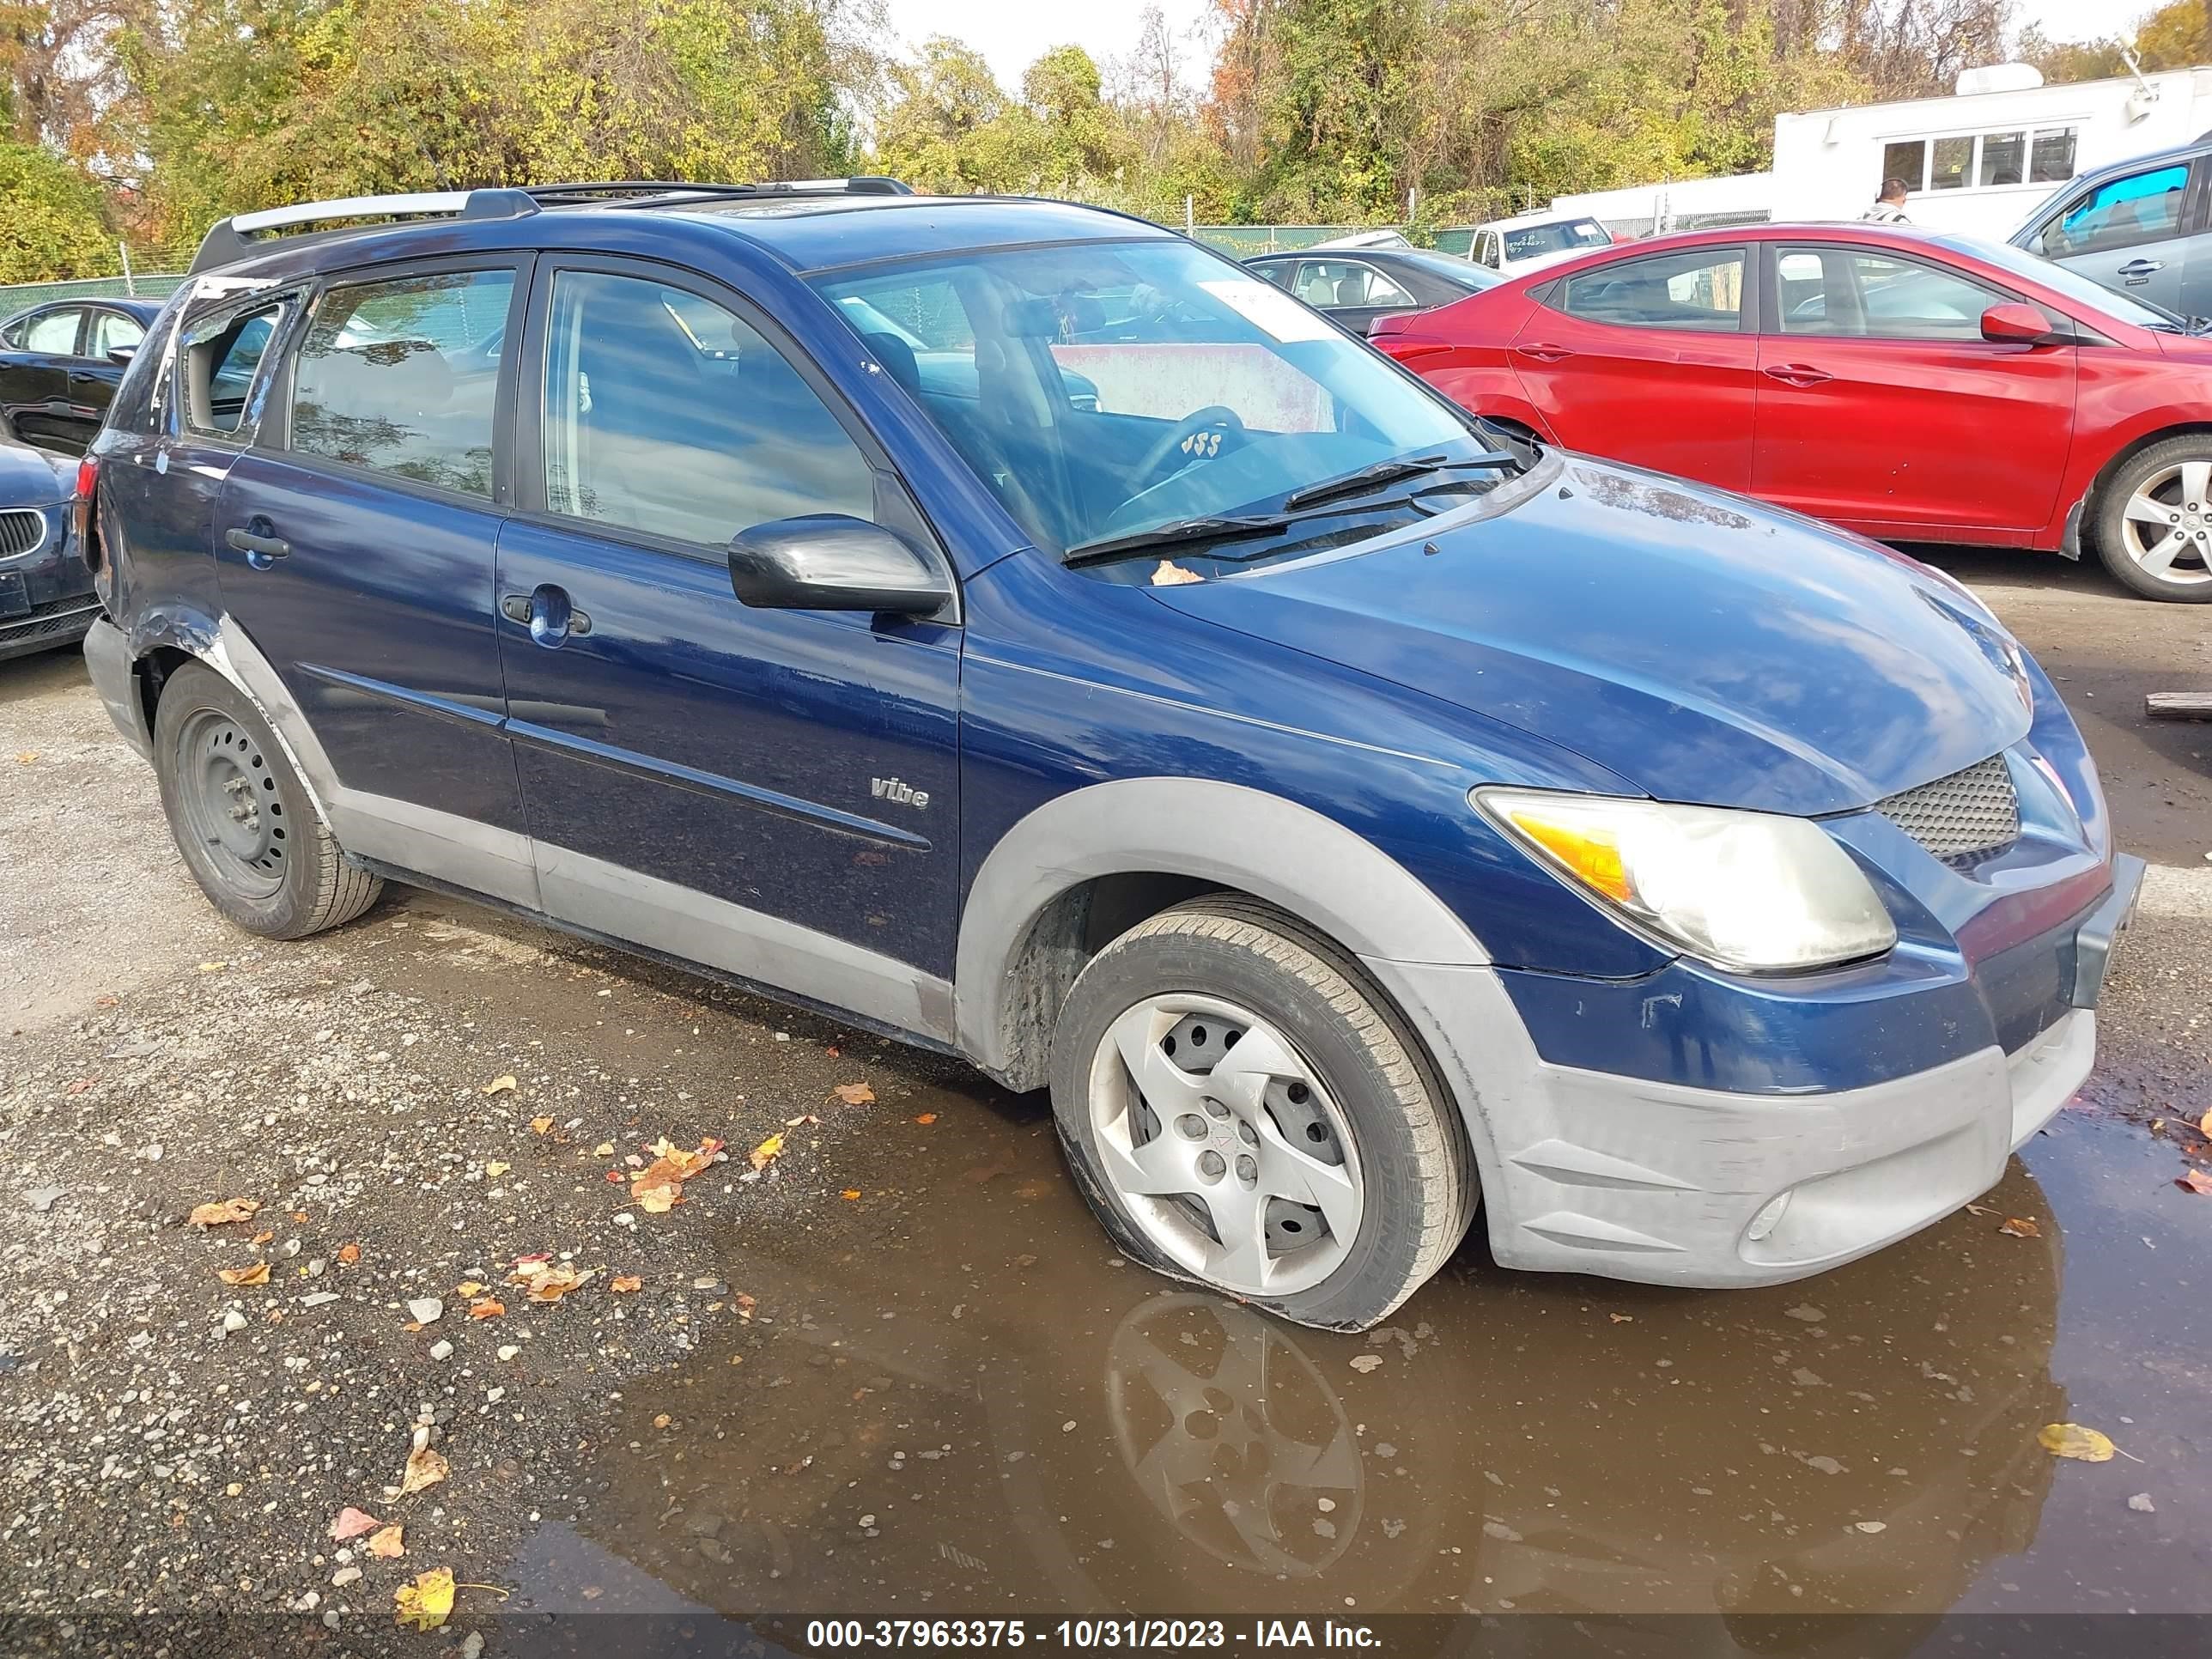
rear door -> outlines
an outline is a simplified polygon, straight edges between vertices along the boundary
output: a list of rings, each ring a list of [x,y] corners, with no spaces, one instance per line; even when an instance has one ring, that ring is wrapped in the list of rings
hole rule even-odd
[[[1984,342],[1978,320],[1989,306],[2021,297],[1937,264],[1859,245],[1809,242],[1769,245],[1771,323],[1758,342],[1760,370],[1753,494],[1796,510],[1881,534],[2023,532],[2048,522],[2071,440],[2077,352],[2072,345],[2026,346]]]
[[[103,306],[89,308],[81,356],[71,366],[69,388],[70,417],[75,428],[75,442],[80,447],[88,445],[107,410],[128,362],[117,362],[110,354],[123,349],[134,354],[144,338],[144,325],[126,313]]]
[[[665,265],[549,254],[539,270],[520,404],[517,514],[500,537],[498,647],[546,909],[553,916],[910,1030],[945,1035],[924,981],[950,977],[957,877],[959,629],[954,621],[746,606],[732,592],[726,549],[739,531],[790,516],[839,513],[890,526],[920,546],[933,539],[872,440],[826,379],[764,312],[730,289]]]
[[[25,442],[71,453],[82,446],[82,422],[71,417],[70,375],[79,358],[86,313],[82,304],[52,305],[20,320],[0,356],[0,411],[17,437]]]
[[[526,259],[499,254],[330,276],[314,296],[255,443],[232,469],[216,513],[215,544],[223,600],[310,729],[321,755],[305,757],[349,850],[534,908],[536,887],[513,759],[501,725],[505,711],[494,627],[494,560],[504,508],[500,387],[514,374],[514,353],[484,348],[495,337],[514,342],[528,275]],[[209,376],[217,409],[227,393]]]
[[[2079,190],[2050,216],[2027,244],[2029,250],[2073,269],[2094,281],[2178,312],[2188,309],[2191,288],[2191,244],[2203,229],[2205,160],[2163,161]],[[2212,270],[2197,275],[2212,283]]]
[[[1540,302],[1520,328],[1509,355],[1529,400],[1561,444],[1736,490],[1749,488],[1752,472],[1757,343],[1750,316],[1753,295],[1742,246],[1698,247],[1613,261],[1557,280],[1538,292]]]

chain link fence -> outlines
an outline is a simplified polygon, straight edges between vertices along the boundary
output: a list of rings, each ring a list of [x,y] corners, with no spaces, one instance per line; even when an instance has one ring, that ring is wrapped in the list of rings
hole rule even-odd
[[[0,321],[29,308],[56,300],[134,297],[154,300],[166,299],[185,279],[181,272],[139,273],[127,278],[119,276],[24,284],[0,285]]]

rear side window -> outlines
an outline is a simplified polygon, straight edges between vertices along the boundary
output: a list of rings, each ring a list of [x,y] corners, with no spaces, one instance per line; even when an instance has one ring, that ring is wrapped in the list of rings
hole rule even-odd
[[[82,311],[77,307],[46,312],[29,319],[24,331],[24,349],[42,354],[67,356],[75,354]]]
[[[281,301],[203,319],[185,330],[182,350],[183,400],[185,422],[199,431],[227,435],[240,434],[249,415],[252,394],[265,352],[282,319],[285,302]]]
[[[1673,254],[1618,262],[1568,277],[1553,303],[1569,314],[1595,322],[1626,326],[1729,332],[1740,328],[1743,301],[1745,258],[1741,247],[1692,249]]]
[[[493,489],[494,410],[514,274],[503,270],[436,274],[332,287],[319,300],[300,350],[293,380],[291,447],[294,451],[488,499]]]
[[[701,295],[641,277],[563,270],[555,276],[546,331],[542,436],[546,505],[555,514],[720,549],[743,530],[787,517],[820,513],[874,519],[874,476],[868,461],[829,408],[786,358],[738,316]],[[902,329],[939,321],[912,312],[886,320]],[[874,331],[870,337],[903,344],[901,335]]]

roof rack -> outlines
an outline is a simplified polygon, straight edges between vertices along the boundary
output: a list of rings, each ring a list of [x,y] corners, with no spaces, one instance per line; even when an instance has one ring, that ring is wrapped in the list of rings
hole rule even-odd
[[[746,198],[836,194],[888,196],[915,194],[910,185],[890,177],[860,175],[848,178],[746,183],[697,183],[686,181],[623,180],[562,183],[523,188],[502,187],[346,198],[246,213],[219,221],[208,231],[189,269],[193,274],[248,258],[278,237],[254,240],[263,233],[308,225],[330,225],[331,228],[301,234],[295,240],[348,235],[372,227],[342,222],[450,216],[463,221],[514,219],[536,213],[544,206],[574,205],[629,198]]]
[[[252,240],[260,233],[311,224],[332,224],[352,220],[447,216],[470,221],[520,218],[539,211],[538,204],[525,191],[504,187],[461,191],[364,196],[309,203],[234,216],[217,222],[207,233],[189,269],[194,274],[250,258],[267,244]],[[352,234],[368,227],[342,224],[337,228],[308,234],[317,238]]]

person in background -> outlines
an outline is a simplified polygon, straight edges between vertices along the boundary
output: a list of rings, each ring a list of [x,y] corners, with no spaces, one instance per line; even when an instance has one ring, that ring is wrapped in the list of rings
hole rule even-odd
[[[1864,221],[1884,223],[1902,224],[1911,222],[1903,209],[1908,192],[1906,183],[1902,179],[1893,177],[1883,180],[1876,201],[1863,216]]]

